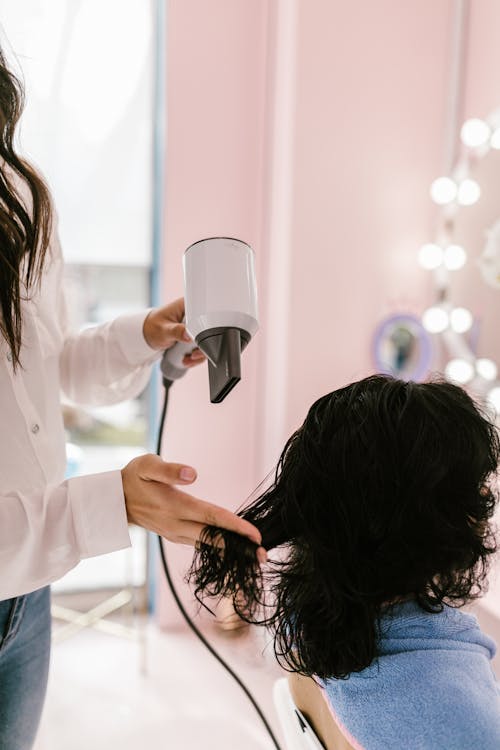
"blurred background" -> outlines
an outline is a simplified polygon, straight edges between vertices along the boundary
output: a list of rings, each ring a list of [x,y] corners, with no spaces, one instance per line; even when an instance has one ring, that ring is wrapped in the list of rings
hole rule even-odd
[[[379,370],[421,381],[437,371],[469,388],[490,409],[499,409],[500,305],[500,3],[496,0],[378,0],[73,0],[0,0],[3,45],[25,80],[28,101],[21,129],[21,147],[46,175],[57,206],[74,326],[81,327],[182,295],[182,253],[194,240],[219,235],[243,238],[256,252],[262,328],[243,358],[243,380],[223,405],[209,404],[206,368],[199,368],[174,387],[170,405],[162,456],[198,467],[196,494],[235,510],[273,468],[287,437],[302,421],[310,404],[323,393]],[[133,528],[133,550],[85,561],[54,586],[54,652],[48,699],[37,750],[127,747],[164,742],[167,747],[271,748],[254,712],[230,680],[191,637],[164,584],[152,540]],[[67,402],[63,406],[68,439],[68,475],[111,469],[154,447],[161,395],[157,375],[139,399],[112,408],[85,410]],[[266,635],[248,628],[224,629],[224,612],[216,619],[200,614],[202,628],[256,691],[276,732],[280,732],[270,697],[278,673]],[[500,639],[500,590],[493,570],[489,593],[475,609],[486,631]],[[198,612],[182,579],[191,551],[169,546],[168,553],[184,603],[194,613]]]

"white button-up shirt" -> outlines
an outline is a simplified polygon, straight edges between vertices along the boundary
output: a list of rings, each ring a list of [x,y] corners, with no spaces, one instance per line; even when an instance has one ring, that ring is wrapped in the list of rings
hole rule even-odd
[[[4,339],[0,344],[0,600],[30,592],[55,580],[77,564],[80,559],[128,547],[130,543],[120,470],[63,480],[65,473],[65,439],[60,402],[61,389],[73,402],[89,405],[112,404],[138,395],[147,384],[152,363],[160,356],[145,341],[142,330],[146,312],[118,317],[115,321],[78,332],[70,332],[63,288],[63,260],[56,232],[54,231],[39,289],[32,291],[31,299],[22,303],[23,337],[20,368],[14,373],[10,353]]]

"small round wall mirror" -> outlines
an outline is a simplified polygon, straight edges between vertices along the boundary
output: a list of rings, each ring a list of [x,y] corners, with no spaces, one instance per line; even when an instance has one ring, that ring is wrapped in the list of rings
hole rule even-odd
[[[432,359],[432,346],[431,339],[418,318],[408,314],[396,314],[384,319],[375,331],[373,342],[373,353],[375,365],[378,372],[389,374],[401,379],[418,381],[424,379],[428,373]]]

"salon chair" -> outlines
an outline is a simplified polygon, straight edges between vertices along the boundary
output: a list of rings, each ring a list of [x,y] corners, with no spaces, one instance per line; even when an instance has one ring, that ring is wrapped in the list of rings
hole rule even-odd
[[[282,727],[286,742],[285,746],[286,750],[354,750],[353,746],[347,739],[337,724],[327,702],[323,691],[312,678],[290,672],[288,678],[280,678],[274,685],[274,702]]]
[[[325,750],[325,746],[321,743],[316,734],[304,716],[299,710],[295,704],[286,678],[280,678],[275,683],[273,689],[273,698],[285,739],[285,746],[286,750]]]

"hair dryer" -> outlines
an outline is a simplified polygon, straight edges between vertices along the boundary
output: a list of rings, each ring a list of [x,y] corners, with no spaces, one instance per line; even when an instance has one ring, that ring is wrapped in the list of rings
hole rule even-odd
[[[232,238],[218,237],[201,240],[188,247],[183,258],[186,327],[194,342],[207,357],[209,373],[210,399],[212,403],[220,403],[241,379],[241,353],[258,329],[257,293],[253,250],[246,243]],[[171,381],[182,376],[185,371],[182,362],[183,356],[194,348],[193,343],[178,344],[166,351],[161,364],[161,368],[164,378]]]

